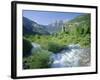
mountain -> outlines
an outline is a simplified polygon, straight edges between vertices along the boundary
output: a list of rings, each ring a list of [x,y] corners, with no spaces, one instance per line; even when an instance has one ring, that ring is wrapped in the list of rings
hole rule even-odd
[[[87,25],[85,26],[90,26],[90,17],[91,19],[90,14],[83,14],[85,15],[81,15],[75,18],[68,22],[68,24],[74,24],[78,26]]]
[[[70,21],[68,21],[72,23],[73,21],[73,23],[76,22],[82,22],[83,21],[87,23],[87,20],[88,22],[90,18],[90,14],[85,14],[78,16]]]
[[[38,34],[42,35],[43,34],[47,35],[50,34],[45,28],[47,26],[41,25],[25,17],[23,17],[23,35],[30,34]]]
[[[75,18],[65,23],[64,28],[63,26],[63,30],[67,32],[67,31],[71,32],[69,31],[73,32],[76,31],[81,33],[90,34],[90,19],[91,21],[90,17],[91,18],[90,14],[85,14],[78,16]],[[75,29],[76,29],[76,30],[75,31]]]
[[[81,32],[79,33],[83,32],[87,31],[85,32],[90,33],[90,14],[83,14],[79,16],[78,16],[71,20],[66,22],[62,20],[56,20],[56,21],[52,23],[47,25],[46,30],[51,34],[58,32],[65,31],[71,32],[69,31],[73,32],[76,28]]]
[[[23,32],[24,36],[26,34],[32,34],[33,33],[32,28],[33,21],[30,20],[24,17],[23,18]]]
[[[77,31],[81,33],[90,33],[90,14],[84,14],[79,16],[78,16],[75,18],[69,21],[65,22],[64,22],[61,20],[57,20],[54,22],[50,24],[46,25],[42,25],[25,17],[23,17],[23,35],[30,34],[34,34],[32,35],[36,34],[43,35],[48,35],[59,32],[63,31],[68,32],[72,32]],[[74,29],[78,28],[77,29],[77,30]]]
[[[65,23],[61,20],[57,20],[59,21],[56,21],[52,23],[47,25],[47,28],[48,32],[52,33],[51,34],[56,32],[60,32],[61,31],[64,24]]]

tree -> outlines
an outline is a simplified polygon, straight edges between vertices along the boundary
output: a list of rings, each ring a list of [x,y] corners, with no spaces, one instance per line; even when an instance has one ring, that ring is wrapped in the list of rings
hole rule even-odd
[[[23,57],[26,57],[30,55],[31,54],[30,50],[31,51],[32,46],[30,42],[31,41],[26,40],[28,39],[23,39]]]

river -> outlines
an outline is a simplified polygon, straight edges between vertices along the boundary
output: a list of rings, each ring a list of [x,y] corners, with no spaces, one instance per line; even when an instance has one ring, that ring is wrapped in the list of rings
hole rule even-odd
[[[90,56],[91,58],[90,52],[90,48],[80,48],[80,45],[78,44],[73,44],[69,45],[66,47],[61,51],[57,53],[53,53],[50,57],[50,61],[52,61],[51,68],[55,68],[70,67],[79,67],[83,66],[81,67],[86,66],[90,66]],[[36,44],[37,43],[32,43],[33,47],[38,48],[40,48],[40,45]]]

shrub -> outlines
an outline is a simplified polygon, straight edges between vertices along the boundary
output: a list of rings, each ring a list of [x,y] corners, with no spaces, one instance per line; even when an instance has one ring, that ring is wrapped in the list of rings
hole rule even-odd
[[[64,46],[60,44],[55,42],[48,42],[48,50],[55,53],[59,52],[63,47]]]
[[[50,58],[51,52],[46,51],[48,50],[43,50],[42,49],[38,50],[35,54],[33,54],[30,56],[26,58],[24,58],[23,63],[24,64],[23,67],[25,69],[29,69],[42,68],[49,68],[50,66]]]
[[[30,42],[31,41],[26,40],[28,39],[23,39],[23,57],[29,56],[31,54],[30,50],[31,51],[32,46]]]

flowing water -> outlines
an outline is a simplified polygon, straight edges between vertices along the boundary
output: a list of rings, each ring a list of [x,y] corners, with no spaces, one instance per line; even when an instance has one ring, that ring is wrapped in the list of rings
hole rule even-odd
[[[51,66],[53,68],[68,67],[72,67],[85,66],[89,66],[90,64],[90,49],[89,48],[85,48],[85,49],[80,48],[80,46],[76,44],[77,45],[74,44],[72,45],[70,45],[60,52],[58,53],[52,54],[50,59],[54,61],[53,62]]]
[[[89,66],[90,64],[90,55],[91,57],[90,52],[90,48],[80,48],[80,45],[76,44],[72,44],[66,47],[61,51],[57,53],[53,53],[50,57],[50,62],[52,62],[51,67],[52,68],[69,67],[73,67],[84,66]],[[33,49],[32,47],[32,51],[37,50],[40,48],[41,48],[39,44],[33,43],[32,42]]]
[[[31,43],[32,45],[31,53],[35,52],[36,51],[40,48],[42,47],[38,44],[36,43],[31,42],[33,43]]]

